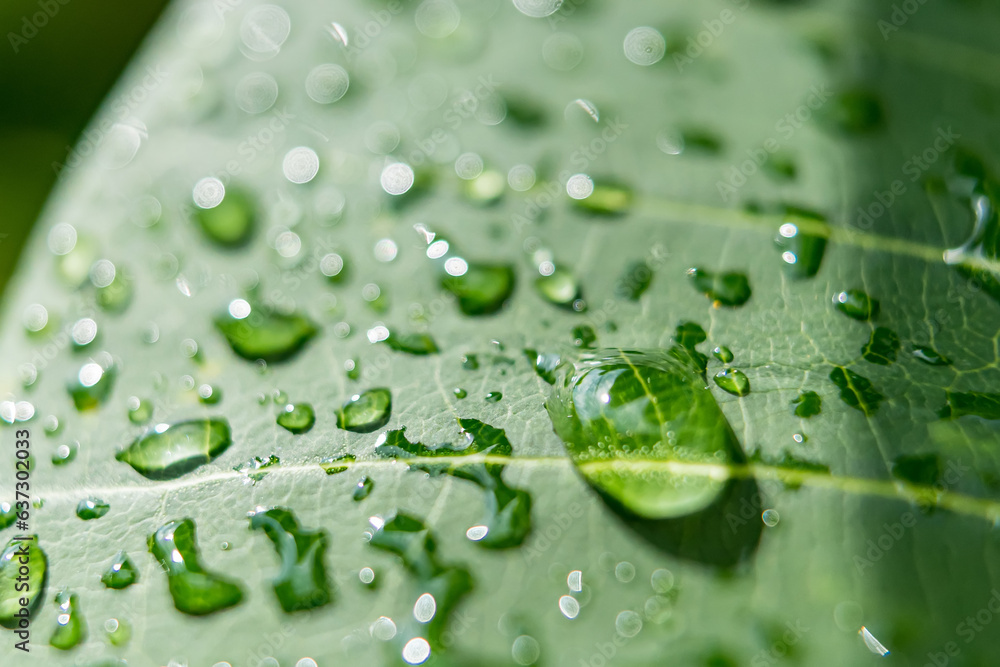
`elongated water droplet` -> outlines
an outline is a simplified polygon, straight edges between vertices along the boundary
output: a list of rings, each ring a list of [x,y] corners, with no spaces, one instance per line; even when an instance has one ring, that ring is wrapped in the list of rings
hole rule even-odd
[[[216,418],[178,422],[173,424],[160,424],[132,442],[129,447],[118,453],[115,458],[130,465],[143,476],[156,480],[174,479],[220,456],[231,445],[231,434],[228,421]]]
[[[727,364],[733,362],[734,356],[728,347],[723,346],[719,346],[713,349],[713,355],[720,361]]]
[[[862,290],[853,289],[836,294],[833,299],[835,307],[842,313],[855,320],[864,321],[875,319],[878,315],[880,308],[879,301],[872,298]]]
[[[590,194],[583,198],[574,198],[573,205],[577,209],[593,215],[612,217],[624,216],[631,208],[633,197],[632,190],[624,185],[607,181],[596,181]]]
[[[76,509],[76,513],[79,518],[83,520],[91,520],[100,518],[106,515],[110,509],[110,505],[102,500],[94,498],[89,498],[79,502]]]
[[[720,273],[711,272],[701,268],[693,268],[687,271],[694,287],[711,299],[715,304],[733,307],[743,306],[750,298],[752,294],[748,279],[745,274],[736,272]]]
[[[583,312],[586,308],[582,293],[582,289],[575,276],[569,272],[555,267],[550,273],[544,274],[536,278],[535,285],[537,291],[545,300],[557,306],[577,312]]]
[[[560,355],[553,353],[538,353],[535,349],[524,349],[524,352],[536,373],[548,384],[554,384],[556,380],[555,371],[561,360]]]
[[[388,337],[384,339],[384,343],[392,349],[396,351],[419,356],[434,354],[440,351],[434,339],[429,334],[423,333],[406,334],[390,333]]]
[[[467,391],[464,389],[456,387],[453,391],[454,396],[458,399],[463,399],[467,397]]]
[[[255,485],[266,477],[269,473],[271,468],[280,467],[280,458],[271,453],[266,459],[256,456],[234,467],[234,471],[242,473],[245,477],[246,482]]]
[[[277,424],[294,434],[303,434],[309,432],[315,423],[315,412],[311,405],[307,403],[299,403],[297,404],[287,404],[277,418]]]
[[[104,573],[101,578],[102,583],[108,588],[120,590],[132,585],[138,580],[138,572],[135,566],[127,555],[125,551],[120,551],[114,558],[108,568]]]
[[[946,366],[951,365],[951,361],[929,346],[916,346],[912,352],[914,358],[926,364],[933,366]]]
[[[586,480],[632,512],[647,518],[681,517],[705,508],[719,495],[724,483],[708,475],[684,474],[683,468],[690,465],[724,464],[732,460],[739,445],[723,413],[694,368],[662,352],[602,351],[581,356],[554,389],[546,405],[553,427]],[[645,461],[658,461],[669,465],[641,465]]]
[[[736,396],[743,397],[750,393],[750,382],[746,375],[741,371],[737,369],[724,369],[715,375],[713,379],[717,385],[725,391]]]
[[[597,340],[597,335],[592,326],[586,325],[580,325],[572,329],[573,343],[575,347],[587,349],[593,348],[594,344]]]
[[[351,454],[345,454],[339,456],[326,459],[320,462],[320,467],[325,471],[327,475],[333,475],[346,471],[355,460],[355,456]]]
[[[215,319],[215,326],[220,331],[236,354],[245,359],[252,361],[261,359],[268,363],[283,361],[296,355],[318,332],[318,328],[305,316],[298,314],[286,314],[275,312],[268,312],[261,308],[254,308],[243,317],[236,317],[229,311]]]
[[[283,610],[287,613],[317,608],[330,603],[333,598],[330,582],[325,567],[327,540],[326,534],[319,530],[309,530],[302,528],[290,510],[283,508],[266,509],[249,513],[250,529],[263,531],[273,544],[281,561],[281,570],[272,583],[276,595]]]
[[[360,479],[353,490],[352,497],[354,501],[361,501],[365,499],[370,495],[374,488],[374,481],[366,476]]]
[[[75,647],[85,640],[87,632],[85,621],[80,608],[78,595],[64,590],[58,593],[55,599],[57,610],[57,625],[49,642],[51,646],[61,650],[69,650]]]
[[[785,216],[785,220],[780,226],[774,243],[781,252],[782,264],[787,275],[794,279],[802,279],[814,277],[820,269],[828,242],[829,224],[825,216],[815,211],[796,206],[786,205],[781,208],[781,213]]]
[[[503,397],[501,392],[495,391],[491,391],[486,394],[485,399],[486,402],[493,403],[499,402]]]
[[[200,563],[196,543],[195,524],[190,518],[167,523],[148,538],[148,548],[166,572],[169,592],[178,611],[195,616],[210,614],[239,604],[243,598],[243,592],[238,584],[226,578],[206,571]]]
[[[389,389],[383,388],[375,388],[354,395],[344,403],[337,415],[337,425],[342,429],[359,433],[366,433],[374,431],[387,424],[391,416],[391,393]]]
[[[29,615],[33,619],[38,608],[44,598],[48,564],[46,555],[38,544],[37,536],[31,536],[31,539],[20,541],[16,539],[10,540],[0,554],[0,626],[7,628],[16,628],[19,621],[18,615],[22,609],[22,597],[26,602]],[[29,566],[26,580],[21,579],[20,569],[26,559]]]

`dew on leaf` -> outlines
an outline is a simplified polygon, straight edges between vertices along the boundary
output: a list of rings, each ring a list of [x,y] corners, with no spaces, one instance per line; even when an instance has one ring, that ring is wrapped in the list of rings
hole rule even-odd
[[[327,458],[321,461],[319,465],[327,475],[332,475],[344,472],[354,463],[356,459],[354,455],[350,454],[345,454],[339,456]]]
[[[138,580],[138,571],[133,563],[125,551],[119,551],[101,577],[102,583],[108,588],[120,590],[132,585]]]
[[[480,366],[479,363],[478,356],[474,354],[464,355],[461,362],[463,370],[478,370]]]
[[[128,398],[127,404],[129,421],[134,424],[141,425],[149,421],[153,417],[154,407],[152,402],[135,396]]]
[[[631,189],[622,184],[602,180],[593,183],[590,187],[590,193],[583,197],[579,197],[573,192],[568,193],[574,200],[573,204],[576,209],[593,215],[609,217],[617,217],[625,215],[631,207],[633,199],[633,194]]]
[[[197,391],[199,402],[206,405],[214,405],[219,403],[222,399],[222,393],[220,389],[209,384],[203,384],[199,386]]]
[[[148,538],[148,550],[158,561],[166,573],[169,591],[177,610],[188,615],[200,616],[213,613],[239,604],[243,598],[243,591],[239,585],[227,578],[206,571],[200,563],[196,541],[195,524],[190,518],[166,523]]]
[[[564,595],[559,598],[558,605],[560,612],[568,619],[574,619],[579,615],[580,609],[580,604],[575,598],[569,595]]]
[[[914,358],[928,365],[935,366],[948,366],[952,363],[950,359],[942,355],[934,349],[928,346],[915,346],[912,352]]]
[[[512,295],[515,285],[515,275],[512,267],[508,265],[473,262],[468,262],[462,274],[456,275],[446,271],[441,278],[441,286],[457,298],[459,307],[464,314],[472,316],[487,315],[499,311]]]
[[[541,652],[539,642],[533,637],[529,635],[521,635],[516,638],[512,644],[511,655],[516,664],[527,666],[536,664],[540,656]]]
[[[280,467],[280,458],[271,453],[266,459],[255,456],[245,462],[238,465],[233,468],[234,471],[242,473],[246,481],[253,485],[263,480],[269,473],[271,468]]]
[[[615,578],[621,583],[629,583],[634,579],[636,572],[635,567],[630,561],[622,561],[617,563],[614,570]]]
[[[462,388],[457,387],[453,389],[453,395],[458,399],[462,399],[466,398],[468,394],[466,390]]]
[[[327,537],[323,531],[302,528],[290,510],[283,508],[259,509],[249,514],[250,529],[263,531],[273,544],[281,562],[279,575],[272,580],[273,589],[283,610],[287,613],[318,608],[331,602],[333,598],[331,586],[324,563],[327,546]]]
[[[320,271],[330,283],[337,284],[343,282],[349,274],[347,262],[341,254],[335,253],[328,253],[321,258],[319,265]]]
[[[400,334],[396,333],[390,333],[384,340],[385,344],[395,351],[401,352],[413,355],[421,356],[439,353],[439,348],[434,340],[429,334],[423,333]]]
[[[727,364],[733,362],[734,356],[729,348],[724,346],[718,346],[713,349],[713,356],[721,362]]]
[[[825,216],[820,213],[797,206],[783,205],[780,212],[785,216],[785,221],[781,225],[775,238],[775,244],[780,251],[785,274],[794,279],[812,278],[817,274],[822,264],[828,243],[829,225]]]
[[[243,318],[234,317],[229,311],[215,318],[215,326],[225,338],[234,352],[239,356],[250,361],[261,359],[268,363],[278,362],[292,358],[318,333],[318,328],[306,317],[298,313],[286,314],[266,310],[262,308],[255,308]]]
[[[700,268],[692,268],[687,272],[696,290],[704,294],[718,305],[737,307],[744,305],[750,298],[752,293],[748,279],[745,274],[736,272],[716,273]]]
[[[383,388],[374,388],[354,395],[345,402],[337,414],[337,424],[339,428],[349,431],[360,433],[368,433],[376,430],[387,424],[391,416],[391,393],[389,389]]]
[[[575,347],[587,349],[593,348],[594,344],[597,340],[597,335],[592,326],[586,325],[578,325],[572,329],[573,343]]]
[[[208,178],[198,182],[194,188],[193,195],[196,206],[195,219],[207,238],[219,246],[226,248],[238,248],[246,245],[252,237],[256,223],[256,207],[250,195],[241,189],[235,188],[226,189],[221,182],[213,178]]]
[[[778,525],[780,519],[779,514],[775,509],[765,509],[761,516],[764,524],[769,527],[774,527]]]
[[[374,481],[369,477],[365,476],[360,479],[355,486],[351,496],[354,501],[361,501],[366,499],[370,495],[374,488]]]
[[[484,399],[486,402],[493,403],[499,402],[503,396],[501,392],[497,391],[492,391],[487,393]]]
[[[575,276],[566,270],[555,268],[550,272],[539,276],[535,281],[536,290],[543,299],[557,306],[577,312],[583,312],[586,308],[581,287]]]
[[[627,59],[635,64],[643,66],[650,66],[660,61],[666,53],[666,42],[661,33],[653,27],[644,26],[635,28],[628,32],[624,40],[624,53]]]
[[[110,505],[102,500],[94,498],[90,498],[79,501],[76,510],[76,515],[83,520],[92,520],[100,518],[106,515],[110,509]]]
[[[307,403],[298,403],[296,404],[287,404],[277,418],[277,424],[293,434],[304,434],[311,430],[315,422],[315,412],[311,405]]]
[[[57,447],[55,452],[51,455],[51,461],[54,466],[62,466],[74,461],[79,449],[79,444],[75,441],[68,444],[64,444]]]
[[[900,348],[900,339],[894,331],[884,327],[878,327],[872,333],[870,339],[861,350],[862,355],[865,360],[871,363],[886,366],[895,362]]]
[[[875,413],[885,398],[872,384],[867,378],[843,367],[837,366],[830,373],[830,379],[840,390],[840,397],[845,403],[869,416]]]
[[[642,617],[636,612],[630,610],[626,610],[619,613],[615,621],[615,628],[618,634],[626,638],[630,638],[635,636],[641,631],[643,624]]]
[[[678,466],[725,463],[732,460],[739,443],[715,400],[696,371],[678,359],[661,352],[607,351],[582,355],[555,386],[546,406],[552,425],[582,475],[593,486],[635,514],[648,518],[680,517],[704,509],[716,499],[724,484],[711,476],[687,475],[651,465],[640,471],[630,468],[630,460],[674,461]]]
[[[835,307],[843,314],[855,320],[864,321],[875,319],[880,311],[879,301],[870,297],[867,293],[858,289],[853,289],[837,293],[833,299]]]
[[[356,381],[361,378],[361,371],[360,360],[356,359],[349,359],[344,362],[345,371],[349,380]]]
[[[117,647],[121,647],[127,645],[132,636],[132,631],[131,627],[127,622],[116,619],[108,619],[104,624],[104,628],[106,636],[110,644]]]
[[[816,391],[807,390],[791,401],[795,415],[802,418],[808,418],[820,414],[822,407],[822,399]]]
[[[215,418],[184,421],[168,424],[159,424],[136,439],[125,449],[116,454],[116,459],[127,463],[143,476],[156,480],[174,479],[211,461],[226,451],[232,442],[229,423],[222,419]]]
[[[19,619],[17,615],[22,609],[21,599],[26,599],[29,615],[33,618],[44,598],[45,585],[48,579],[48,565],[47,556],[38,544],[37,536],[30,536],[31,539],[21,541],[16,538],[9,541],[0,554],[0,626],[13,629],[18,625]],[[18,580],[20,568],[25,557],[31,565],[26,580]],[[27,589],[21,590],[27,584]]]
[[[61,650],[69,650],[77,646],[86,639],[87,631],[77,595],[63,589],[56,596],[55,601],[58,611],[56,628],[49,641],[50,645]]]
[[[714,382],[722,389],[728,393],[740,397],[744,397],[750,393],[750,382],[747,376],[741,370],[735,369],[725,369],[717,373],[713,378]]]
[[[104,403],[110,394],[117,374],[117,369],[109,355],[103,354],[97,356],[97,361],[91,361],[83,365],[74,379],[68,383],[67,388],[77,410],[86,411],[97,409]]]
[[[560,355],[555,353],[540,353],[533,349],[525,348],[524,353],[538,376],[551,385],[555,383],[555,370],[561,360]]]

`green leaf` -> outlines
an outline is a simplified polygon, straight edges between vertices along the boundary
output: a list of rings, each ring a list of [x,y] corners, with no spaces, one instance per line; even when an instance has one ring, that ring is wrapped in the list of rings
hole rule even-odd
[[[120,119],[121,99],[143,127],[130,162],[110,172],[122,142],[101,142],[78,168],[64,173],[5,294],[0,340],[1,489],[15,502],[17,431],[30,430],[29,527],[3,517],[3,538],[37,533],[32,649],[43,664],[298,663],[395,665],[429,650],[426,664],[648,665],[877,664],[880,644],[899,664],[931,664],[954,643],[965,664],[993,664],[1000,640],[989,626],[966,643],[961,623],[987,609],[1000,582],[1000,425],[996,336],[1000,326],[1000,155],[996,139],[999,10],[982,0],[922,5],[902,22],[889,0],[736,3],[568,2],[546,19],[517,10],[545,3],[402,3],[397,12],[359,0],[328,7],[296,0],[276,8],[243,3],[221,12],[180,2],[169,11],[86,134]],[[77,596],[90,632],[66,653],[47,644],[59,615],[51,599],[63,588]],[[624,57],[624,38],[636,27],[654,28],[664,37],[664,59],[644,67]],[[309,95],[331,64],[348,72],[349,93],[326,104]],[[140,578],[119,591],[100,580],[120,552],[128,553]],[[0,563],[0,621],[14,620],[9,563]],[[133,638],[117,647],[99,630],[108,618],[129,624]],[[211,209],[195,188],[205,178],[217,178],[227,194]],[[75,507],[90,497],[111,507],[100,520],[79,521]],[[277,423],[289,400],[314,408],[312,420]],[[247,515],[278,507],[268,534],[247,529]],[[74,350],[74,324],[89,317],[100,336]],[[298,180],[302,146],[320,161],[312,181]],[[268,98],[270,76],[278,86],[274,106],[251,114],[240,105]],[[142,83],[157,64],[170,73],[153,89]],[[117,267],[111,292],[93,267]],[[225,398],[213,405],[198,400],[202,384]],[[433,258],[433,243],[445,238],[456,244]],[[371,491],[355,503],[359,479]]]

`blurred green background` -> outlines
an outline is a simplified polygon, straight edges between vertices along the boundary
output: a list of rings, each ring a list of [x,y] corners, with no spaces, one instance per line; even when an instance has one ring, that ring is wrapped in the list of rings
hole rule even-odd
[[[0,295],[15,267],[18,255],[57,177],[53,164],[62,163],[89,120],[160,13],[167,0],[103,0],[97,3],[80,0],[5,0],[0,3],[0,87],[6,99],[0,106],[0,265]]]

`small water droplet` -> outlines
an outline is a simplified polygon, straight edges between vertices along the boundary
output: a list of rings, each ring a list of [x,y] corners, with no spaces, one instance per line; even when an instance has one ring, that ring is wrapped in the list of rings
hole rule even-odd
[[[615,628],[619,635],[623,637],[630,638],[635,636],[641,631],[643,624],[641,616],[636,612],[629,610],[625,610],[618,614],[615,621]]]
[[[666,53],[666,43],[661,33],[653,28],[644,26],[632,29],[626,36],[624,42],[624,52],[627,59],[635,64],[643,66],[650,66],[660,61]]]
[[[750,393],[750,382],[747,376],[741,371],[737,369],[725,369],[716,374],[713,379],[718,386],[725,391],[736,396],[743,397]]]
[[[765,525],[769,527],[775,527],[779,523],[780,519],[779,513],[773,509],[768,509],[763,511],[762,516],[762,520]]]
[[[374,481],[366,476],[360,479],[356,485],[352,494],[353,501],[361,501],[365,499],[370,495],[374,488]]]
[[[494,403],[499,402],[502,398],[502,393],[497,391],[491,391],[486,394],[485,399],[486,402]]]
[[[866,321],[876,318],[879,314],[880,306],[879,301],[872,298],[864,291],[856,289],[839,292],[833,298],[834,305],[840,312],[855,320]]]
[[[311,430],[315,422],[315,413],[311,405],[307,403],[300,403],[296,404],[287,404],[277,418],[277,424],[295,435],[306,433]]]

